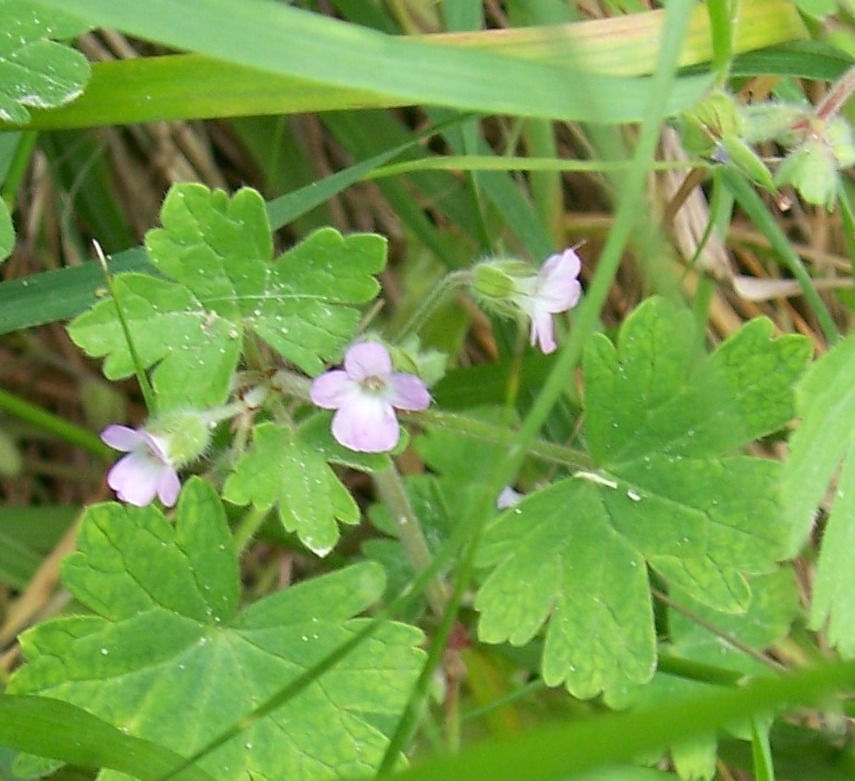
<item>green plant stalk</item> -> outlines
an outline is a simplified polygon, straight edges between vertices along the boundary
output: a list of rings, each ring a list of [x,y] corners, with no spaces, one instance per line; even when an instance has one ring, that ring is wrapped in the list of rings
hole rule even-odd
[[[545,691],[548,688],[542,679],[537,679],[523,685],[483,705],[465,711],[462,715],[461,719],[463,723],[473,721],[491,713],[496,710],[515,703],[519,701],[528,698],[530,695]]]
[[[400,417],[403,421],[417,425],[449,430],[463,435],[504,446],[510,445],[514,435],[506,428],[460,414],[435,410],[426,410],[418,413],[400,413]],[[533,440],[529,444],[526,452],[535,457],[573,469],[590,469],[592,465],[590,458],[587,454],[562,445],[540,440]],[[306,402],[310,401],[309,392],[311,381],[302,376],[286,370],[279,370],[271,380],[271,387],[279,392]]]
[[[716,85],[722,87],[726,84],[733,55],[733,5],[739,6],[741,0],[710,0],[706,5],[709,18],[712,48],[712,69],[716,75]]]
[[[428,294],[420,306],[403,327],[396,340],[399,344],[409,335],[417,333],[437,308],[441,306],[454,291],[468,285],[471,279],[471,273],[468,269],[447,273]]]
[[[710,733],[727,724],[782,708],[819,703],[836,692],[845,691],[855,685],[855,662],[834,663],[790,675],[757,679],[739,688],[719,691],[668,704],[609,714],[586,720],[553,724],[510,738],[485,740],[455,756],[435,757],[397,775],[397,781],[446,781],[450,779],[477,779],[541,781],[560,781],[588,771],[615,766],[695,736]]]
[[[659,653],[657,667],[658,672],[694,681],[721,686],[735,687],[746,677],[743,673],[710,665],[665,653]]]
[[[751,220],[769,241],[772,248],[782,263],[793,275],[800,284],[803,294],[814,313],[829,345],[835,344],[841,338],[830,312],[817,291],[809,274],[800,257],[793,249],[788,238],[766,207],[752,185],[734,169],[726,168],[722,172],[722,179]]]
[[[11,210],[13,208],[15,199],[24,176],[29,167],[33,150],[39,134],[34,131],[23,131],[20,136],[14,158],[0,189],[0,194]]]
[[[429,569],[433,556],[424,537],[419,520],[406,493],[403,481],[393,460],[389,469],[373,474],[373,479],[381,500],[392,516],[399,539],[415,572],[420,573]],[[431,608],[437,616],[442,616],[445,611],[449,596],[447,587],[438,575],[428,582],[425,591],[426,597]]]
[[[247,546],[251,541],[268,516],[270,508],[261,508],[255,507],[244,514],[239,523],[234,535],[235,546],[239,554],[243,552]]]
[[[846,255],[850,258],[855,257],[855,217],[846,187],[841,178],[839,185],[838,203],[843,224],[843,238],[846,249]]]
[[[136,348],[129,325],[116,292],[116,288],[112,274],[108,266],[106,258],[98,243],[94,242],[97,257],[102,269],[105,280],[116,309],[117,314],[134,366],[136,375],[149,415],[156,414],[156,398]]]
[[[590,286],[573,317],[573,326],[553,368],[523,423],[516,441],[512,443],[505,458],[498,466],[496,475],[490,489],[493,494],[504,485],[510,482],[522,463],[526,452],[558,399],[581,356],[584,344],[597,327],[601,311],[639,215],[644,213],[644,194],[649,166],[655,155],[661,123],[666,113],[667,95],[673,82],[680,42],[687,26],[692,4],[684,0],[670,3],[667,10],[669,23],[665,25],[665,33],[646,120],[641,129],[633,160],[635,164],[627,173],[622,190],[623,196],[618,206],[612,228],[608,235]]]
[[[364,178],[369,179],[377,179],[396,176],[417,171],[431,171],[442,170],[461,171],[468,170],[491,171],[583,172],[602,173],[623,173],[633,166],[633,160],[568,160],[537,156],[527,157],[511,156],[457,155],[437,156],[380,166]],[[650,170],[661,171],[679,170],[693,168],[712,168],[713,164],[703,160],[669,160],[665,161],[653,161],[650,166]]]
[[[486,442],[491,442],[504,447],[511,444],[515,434],[507,428],[456,413],[434,410],[427,410],[419,413],[401,413],[401,420],[434,429],[443,429]],[[588,470],[592,468],[591,458],[584,452],[554,443],[537,439],[528,444],[527,454],[545,461],[563,466],[569,469],[577,469]]]
[[[414,727],[432,675],[441,662],[443,650],[464,594],[469,588],[474,571],[474,560],[484,524],[501,486],[508,484],[521,465],[527,450],[563,390],[564,381],[578,360],[583,342],[596,326],[601,309],[641,206],[648,165],[655,152],[661,120],[665,113],[669,91],[675,73],[677,53],[691,13],[692,3],[683,0],[669,4],[665,38],[651,93],[651,100],[635,156],[636,165],[629,173],[622,201],[587,298],[580,309],[585,313],[576,326],[515,441],[510,443],[506,457],[498,464],[491,481],[484,485],[469,516],[463,524],[468,536],[455,576],[453,593],[443,620],[429,649],[428,658],[405,711],[391,739],[378,774],[382,775],[391,771],[398,753],[403,749]],[[491,777],[477,772],[468,777]]]
[[[817,106],[815,112],[818,119],[826,122],[835,116],[841,109],[845,103],[855,90],[855,66],[848,69],[837,81]]]
[[[459,527],[464,530],[465,537],[461,556],[454,576],[452,593],[433,638],[428,649],[428,656],[405,708],[392,735],[377,773],[378,779],[393,773],[399,755],[405,750],[418,724],[423,704],[427,699],[434,674],[441,666],[447,644],[458,615],[465,594],[469,588],[474,574],[475,555],[477,551],[486,515],[484,514]]]
[[[655,598],[675,611],[680,613],[693,622],[707,631],[721,641],[725,643],[754,661],[776,671],[783,669],[783,665],[766,656],[761,652],[740,640],[732,634],[722,630],[713,623],[706,620],[702,616],[670,598],[669,596],[654,588],[651,592]]]
[[[768,720],[762,717],[754,716],[751,720],[751,735],[754,776],[755,781],[775,781],[775,776],[771,750]]]
[[[113,451],[101,441],[99,437],[88,430],[67,421],[0,388],[0,409],[32,425],[88,452],[95,456],[106,460],[110,458]]]
[[[564,207],[562,189],[562,179],[558,171],[550,170],[531,172],[530,181],[533,202],[542,222],[546,226],[552,240],[556,247],[563,247],[566,240],[563,216]],[[528,120],[523,123],[523,132],[526,142],[526,146],[532,157],[549,158],[557,159],[559,155],[552,122],[543,120]]]
[[[467,36],[480,34],[485,21],[483,4],[478,0],[447,0],[443,3],[442,17],[449,32],[463,34],[465,41]],[[476,170],[466,174],[466,191],[471,200],[471,208],[476,217],[476,239],[484,250],[491,247],[490,233],[486,225],[486,203],[482,177]],[[481,131],[479,121],[473,118],[464,122],[457,128],[447,131],[445,135],[450,139],[452,147],[462,149],[465,154],[474,154],[478,149]]]

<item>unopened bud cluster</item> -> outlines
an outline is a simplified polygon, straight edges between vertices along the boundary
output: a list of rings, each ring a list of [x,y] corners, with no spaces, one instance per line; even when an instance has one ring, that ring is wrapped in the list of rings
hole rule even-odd
[[[718,90],[680,117],[680,128],[684,143],[689,151],[735,167],[757,184],[773,191],[783,185],[792,185],[806,202],[829,209],[834,205],[839,183],[839,172],[855,163],[855,137],[848,122],[837,114],[828,115],[810,106],[771,102],[747,106],[739,105],[732,94]],[[774,142],[784,149],[785,154],[773,173],[751,146],[763,142]]]

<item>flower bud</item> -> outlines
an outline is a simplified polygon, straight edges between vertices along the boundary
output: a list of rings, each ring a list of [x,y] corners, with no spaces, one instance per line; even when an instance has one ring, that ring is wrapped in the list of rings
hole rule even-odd
[[[199,412],[186,410],[172,410],[159,415],[149,421],[144,429],[163,444],[170,460],[175,468],[180,468],[198,459],[208,448],[211,437],[210,429],[205,418]]]
[[[772,175],[766,165],[752,149],[738,137],[727,135],[722,138],[722,148],[725,158],[722,162],[730,163],[746,175],[753,182],[771,191],[775,190]]]
[[[435,349],[423,347],[417,335],[412,334],[396,345],[386,345],[392,357],[393,365],[397,370],[416,375],[421,378],[428,387],[433,386],[445,376],[448,359],[447,354]]]
[[[532,345],[538,344],[542,351],[548,354],[556,349],[552,316],[570,309],[576,305],[581,294],[581,286],[578,279],[581,269],[581,260],[572,247],[550,256],[537,271],[529,265],[520,261],[501,259],[478,264],[473,272],[472,290],[482,302],[500,314],[527,317],[531,322],[530,340]]]
[[[680,134],[685,148],[691,153],[706,156],[714,155],[722,138],[728,136],[740,136],[742,129],[742,121],[737,109],[735,99],[730,93],[719,90],[713,92],[702,101],[680,115],[679,126]]]
[[[518,281],[533,279],[536,275],[536,270],[530,265],[521,261],[509,259],[498,259],[480,263],[473,269],[472,290],[477,296],[491,303],[498,303],[511,298],[519,293]]]

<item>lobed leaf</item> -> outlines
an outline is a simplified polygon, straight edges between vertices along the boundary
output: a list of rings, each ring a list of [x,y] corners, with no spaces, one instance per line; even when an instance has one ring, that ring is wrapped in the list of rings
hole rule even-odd
[[[133,274],[117,276],[114,287],[143,368],[153,368],[152,381],[163,407],[210,406],[224,402],[247,334],[254,334],[309,375],[320,373],[326,362],[336,362],[356,328],[360,313],[353,306],[371,301],[379,289],[374,276],[385,264],[385,240],[367,233],[344,237],[332,229],[321,229],[274,261],[272,239],[263,201],[256,191],[244,188],[232,197],[196,184],[183,184],[172,187],[161,210],[163,227],[148,232],[145,243],[152,263],[168,280]],[[69,325],[70,337],[91,356],[106,357],[104,373],[113,380],[133,374],[134,364],[113,300],[104,300]]]
[[[19,124],[26,123],[30,116],[28,107],[48,108],[59,106],[72,100],[81,94],[90,74],[88,61],[81,53],[55,40],[76,36],[86,31],[88,26],[62,12],[36,7],[25,0],[0,0],[0,18],[4,19],[0,33],[0,120]]]
[[[768,668],[724,639],[724,635],[761,653],[787,635],[794,620],[800,612],[798,591],[793,571],[788,568],[780,568],[771,573],[751,578],[752,600],[746,612],[740,615],[719,612],[697,602],[677,588],[670,595],[691,617],[671,608],[668,612],[669,655],[691,669],[692,662],[708,665],[719,672],[732,671],[735,679],[746,675],[761,676],[768,673]],[[677,702],[715,690],[712,684],[668,672],[658,671],[648,685],[627,687],[610,695],[609,706],[619,709],[649,707]],[[670,751],[680,777],[686,779],[712,779],[715,774],[717,741],[714,732],[672,745]],[[729,725],[730,732],[744,733],[739,724]],[[719,630],[720,635],[709,631],[711,626]],[[698,617],[706,623],[702,626],[698,621]]]
[[[238,585],[236,555],[220,501],[206,482],[193,478],[182,491],[174,528],[159,511],[104,504],[90,508],[82,521],[78,553],[71,556],[62,571],[67,588],[94,614],[50,620],[27,632],[21,640],[28,662],[10,681],[10,693],[37,693],[77,705],[128,733],[188,756],[231,727],[358,631],[359,623],[351,618],[368,607],[383,591],[382,571],[374,564],[359,565],[283,590],[237,612]],[[414,628],[389,622],[339,664],[269,715],[247,720],[241,732],[199,761],[200,767],[218,778],[277,777],[326,778],[370,773],[380,762],[387,741],[380,724],[403,709],[408,688],[417,676],[422,654],[415,647],[421,636]]]
[[[855,428],[855,388],[852,368],[855,363],[855,337],[851,336],[841,342],[815,363],[798,388],[798,407],[803,420],[791,439],[790,457],[785,463],[782,479],[786,514],[789,529],[788,554],[796,555],[810,532],[818,509],[838,468],[842,463],[827,525],[823,534],[809,624],[817,630],[827,623],[828,641],[846,656],[855,656],[855,622],[851,609],[855,595],[855,574],[850,561],[852,546],[855,541],[855,513],[852,508],[855,497],[855,469],[853,455],[853,432]]]
[[[254,428],[252,449],[239,460],[224,486],[223,498],[240,505],[252,503],[256,508],[267,509],[276,506],[278,515],[286,531],[296,532],[301,541],[318,556],[326,556],[340,539],[337,522],[358,524],[360,513],[356,502],[328,465],[324,456],[302,440],[299,431],[271,423],[262,423]]]
[[[804,369],[810,353],[810,345],[804,337],[789,335],[772,338],[773,325],[766,317],[750,321],[707,358],[697,354],[690,312],[676,312],[664,299],[652,299],[630,315],[620,333],[617,349],[602,334],[594,337],[585,354],[586,393],[597,401],[586,412],[586,427],[591,453],[596,463],[612,466],[631,461],[654,451],[683,456],[717,455],[731,452],[784,426],[794,415],[791,387]]]
[[[481,614],[478,637],[487,642],[509,641],[515,645],[524,645],[548,622],[542,667],[545,683],[555,686],[563,681],[577,697],[592,697],[602,691],[610,691],[625,680],[644,682],[652,676],[656,660],[652,610],[643,557],[612,527],[594,486],[580,481],[562,481],[534,494],[500,517],[499,521],[485,532],[485,540],[479,559],[482,565],[497,565],[478,592],[475,605]]]
[[[784,425],[793,414],[792,387],[807,359],[810,346],[800,337],[771,338],[771,324],[764,320],[750,322],[709,356],[699,356],[689,316],[661,299],[649,299],[625,321],[615,347],[603,336],[595,336],[584,355],[586,433],[598,471],[580,471],[529,497],[486,528],[481,563],[493,568],[476,598],[481,638],[490,642],[527,643],[546,625],[542,668],[549,684],[564,682],[576,696],[589,697],[649,680],[655,665],[655,636],[645,564],[698,602],[721,612],[744,613],[752,596],[744,574],[769,572],[781,556],[787,534],[777,494],[779,469],[777,462],[733,454],[739,447]]]

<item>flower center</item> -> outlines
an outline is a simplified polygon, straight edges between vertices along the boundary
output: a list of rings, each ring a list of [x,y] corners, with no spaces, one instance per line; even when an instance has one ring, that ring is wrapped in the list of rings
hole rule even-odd
[[[385,389],[387,384],[385,378],[375,375],[369,375],[360,381],[360,387],[365,391],[372,394],[381,394]]]

